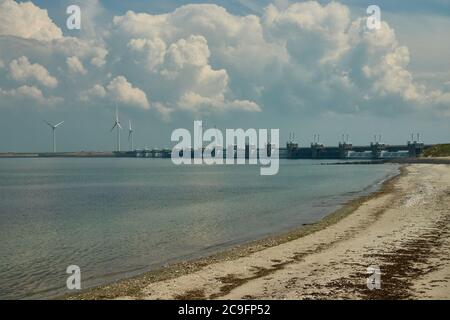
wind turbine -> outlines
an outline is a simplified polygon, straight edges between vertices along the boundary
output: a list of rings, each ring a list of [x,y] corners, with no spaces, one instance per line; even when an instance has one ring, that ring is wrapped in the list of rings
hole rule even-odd
[[[51,129],[52,127],[53,139],[53,153],[57,152],[56,151],[56,134],[55,132],[56,128],[64,123],[64,121],[59,122],[58,124],[54,125],[49,122],[45,120],[44,121]]]
[[[114,124],[110,132],[112,132],[116,127],[117,129],[117,151],[120,152],[120,130],[122,130],[121,123],[120,125],[118,110],[117,105],[116,108],[116,115]]]
[[[130,141],[131,147],[131,151],[135,150],[134,149],[134,145],[133,140],[134,129],[132,127],[131,120],[129,120],[129,133],[128,140]]]

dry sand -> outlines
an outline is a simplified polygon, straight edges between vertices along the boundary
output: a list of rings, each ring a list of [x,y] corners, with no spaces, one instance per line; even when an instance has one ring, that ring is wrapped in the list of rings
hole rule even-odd
[[[384,185],[384,192],[353,205],[351,214],[341,214],[330,218],[326,224],[300,236],[292,234],[279,241],[256,244],[251,248],[241,249],[240,254],[233,253],[192,263],[181,264],[165,272],[153,273],[100,288],[72,298],[163,299],[384,299],[435,299],[450,299],[450,165],[421,164],[404,167],[404,174]],[[367,288],[367,266],[379,266],[381,270],[381,289],[372,291]]]

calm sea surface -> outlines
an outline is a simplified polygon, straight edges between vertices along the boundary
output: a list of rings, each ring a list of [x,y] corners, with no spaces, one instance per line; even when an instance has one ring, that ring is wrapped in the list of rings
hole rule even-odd
[[[397,172],[397,167],[388,165],[357,165],[329,166],[319,165],[325,161],[302,160],[282,161],[279,174],[275,176],[259,176],[259,166],[201,166],[177,167],[169,160],[157,159],[0,159],[0,298],[48,298],[68,292],[66,288],[66,268],[70,265],[77,265],[81,268],[82,288],[89,287],[147,271],[175,261],[202,256],[237,244],[294,228],[303,224],[317,221],[347,201],[372,190],[384,179]]]

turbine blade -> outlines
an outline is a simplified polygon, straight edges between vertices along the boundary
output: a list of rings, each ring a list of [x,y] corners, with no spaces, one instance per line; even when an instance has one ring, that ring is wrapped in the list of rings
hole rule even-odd
[[[130,141],[131,140],[132,132],[131,130],[129,133],[128,140]]]
[[[52,128],[54,127],[52,124],[45,120],[43,120],[46,124]]]
[[[123,129],[120,123],[121,122],[117,122],[118,127],[122,130]]]
[[[63,124],[64,122],[65,121],[61,121],[61,122],[55,125],[55,128]]]
[[[110,131],[111,132],[114,130],[117,125],[117,122],[115,123],[114,124]]]

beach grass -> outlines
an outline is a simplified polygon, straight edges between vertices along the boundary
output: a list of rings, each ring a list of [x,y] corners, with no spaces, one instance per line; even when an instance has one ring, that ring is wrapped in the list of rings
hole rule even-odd
[[[450,144],[439,144],[432,146],[432,147],[425,150],[423,156],[426,157],[450,157]]]

